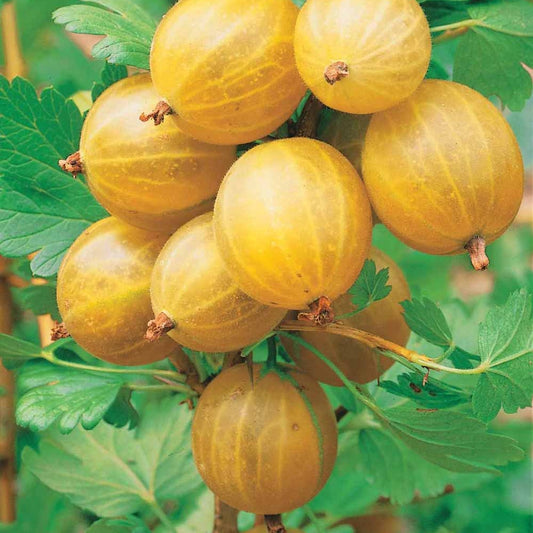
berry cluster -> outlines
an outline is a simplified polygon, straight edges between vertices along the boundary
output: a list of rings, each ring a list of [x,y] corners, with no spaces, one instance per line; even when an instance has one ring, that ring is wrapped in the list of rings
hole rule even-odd
[[[398,303],[410,297],[403,274],[390,258],[371,246],[373,215],[407,245],[430,254],[470,253],[475,269],[488,267],[485,246],[507,230],[518,210],[523,188],[522,158],[511,129],[496,108],[475,90],[450,81],[424,80],[432,49],[428,23],[417,0],[308,0],[300,12],[290,0],[181,0],[167,13],[155,33],[151,53],[151,72],[120,80],[100,96],[85,120],[78,157],[66,159],[65,168],[84,172],[92,193],[113,216],[94,224],[77,239],[64,260],[58,277],[58,304],[67,330],[80,345],[100,359],[127,366],[161,361],[180,346],[203,352],[231,352],[261,341],[286,317],[313,321],[318,329],[340,314],[348,325],[374,333],[404,346],[410,336]],[[228,368],[212,381],[199,400],[193,427],[193,449],[198,469],[209,487],[232,507],[272,516],[301,506],[317,493],[330,475],[336,457],[337,435],[334,413],[317,380],[339,386],[338,377],[304,345],[308,343],[328,357],[349,379],[363,384],[376,378],[392,363],[353,340],[316,331],[302,333],[303,347],[283,338],[284,346],[298,367],[268,364]],[[347,293],[369,256],[379,268],[389,268],[391,295],[357,315]],[[308,89],[312,93],[306,102],[336,110],[320,142],[289,121]],[[237,159],[238,145],[245,143],[247,151]]]

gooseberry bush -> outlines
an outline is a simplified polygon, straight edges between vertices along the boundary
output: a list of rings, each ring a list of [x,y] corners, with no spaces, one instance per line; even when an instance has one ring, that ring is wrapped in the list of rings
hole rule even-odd
[[[49,12],[57,31],[103,36],[91,50],[103,71],[79,92],[11,76],[8,32],[4,38],[7,77],[0,77],[0,256],[0,358],[17,385],[0,366],[0,521],[0,532],[190,533],[379,531],[366,515],[375,511],[406,514],[412,531],[525,531],[531,514],[527,482],[531,433],[518,419],[533,397],[532,231],[523,169],[532,168],[530,124],[533,56],[533,5],[526,0],[179,0],[84,0]],[[484,512],[458,514],[454,504],[462,504]],[[497,493],[499,506],[483,498]]]

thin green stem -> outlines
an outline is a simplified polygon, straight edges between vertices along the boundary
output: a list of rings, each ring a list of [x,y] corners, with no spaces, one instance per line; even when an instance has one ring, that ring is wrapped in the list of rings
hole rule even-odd
[[[313,353],[334,372],[346,388],[351,392],[354,397],[373,412],[381,419],[386,421],[386,419],[376,404],[365,394],[354,385],[354,383],[349,380],[340,369],[318,350],[309,343],[300,337],[280,330],[278,334],[286,337],[302,346]]]
[[[274,336],[270,336],[267,340],[268,352],[267,362],[267,366],[268,368],[272,368],[276,366],[277,358],[277,348],[276,341]]]
[[[47,350],[43,350],[41,354],[43,358],[56,365],[65,367],[74,368],[87,371],[111,374],[125,374],[169,377],[180,382],[184,380],[184,376],[174,371],[169,370],[149,369],[123,368],[100,367],[67,361],[61,359],[55,356],[55,354]]]
[[[177,384],[145,385],[131,384],[127,384],[126,387],[133,391],[149,392],[164,391],[174,390],[174,391],[183,393],[189,396],[195,396],[198,394],[190,388],[185,385]]]
[[[440,363],[449,357],[456,347],[455,343],[451,343],[447,349],[439,356],[433,359],[436,363]]]
[[[302,507],[307,516],[309,520],[313,525],[317,533],[326,533],[326,529],[320,521],[314,512],[309,505],[310,504],[307,504]]]
[[[354,339],[371,348],[379,350],[383,355],[397,359],[398,356],[410,362],[426,368],[456,374],[470,375],[483,373],[487,370],[488,365],[483,363],[477,367],[469,369],[462,369],[441,365],[432,358],[409,349],[366,331],[353,328],[336,323],[329,324],[322,327],[318,327],[314,325],[292,320],[287,320],[278,325],[278,331],[310,331],[324,333],[329,333],[343,336]],[[396,355],[391,357],[391,352]]]
[[[155,500],[150,502],[150,506],[163,525],[167,527],[170,532],[176,532],[177,530],[163,510]]]
[[[477,19],[468,19],[457,22],[430,28],[430,31],[433,33],[448,31],[458,29],[466,28],[475,26],[482,25],[482,21]]]

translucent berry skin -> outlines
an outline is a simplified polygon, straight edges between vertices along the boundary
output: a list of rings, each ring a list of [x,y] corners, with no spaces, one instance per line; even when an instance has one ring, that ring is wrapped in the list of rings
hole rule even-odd
[[[242,348],[258,341],[266,335],[283,319],[285,311],[267,306],[255,301],[241,291],[228,274],[215,244],[212,225],[212,213],[206,213],[190,222],[178,230],[165,245],[155,264],[152,276],[151,293],[154,315],[164,312],[176,323],[175,328],[168,333],[175,341],[191,349],[206,352],[225,352]]]
[[[404,243],[420,251],[431,254],[452,254],[465,253],[465,245],[475,236],[482,236],[488,244],[501,235],[512,222],[518,210],[523,193],[523,164],[518,144],[510,127],[498,110],[484,97],[470,88],[450,81],[426,80],[410,98],[396,107],[373,116],[367,132],[363,154],[363,171],[366,187],[372,204],[380,220]]]
[[[192,446],[195,463],[207,486],[223,501],[234,508],[258,514],[279,514],[302,506],[319,492],[331,474],[336,457],[337,447],[337,429],[334,413],[327,397],[317,382],[305,374],[295,369],[285,376],[271,371],[262,376],[262,365],[255,364],[253,368],[253,385],[246,365],[239,365],[225,370],[210,383],[200,398],[192,425]]]
[[[144,123],[139,120],[140,113],[151,111],[161,98],[156,92],[148,74],[140,74],[119,81],[107,89],[97,100],[90,110],[84,123],[80,144],[80,153],[84,170],[91,190],[100,203],[112,214],[132,225],[153,231],[171,233],[184,223],[199,215],[212,209],[216,193],[224,175],[236,158],[236,148],[210,145],[194,140],[178,127],[176,116],[167,116],[162,124],[156,127],[151,123]]]
[[[423,80],[428,67],[431,51],[431,41],[428,23],[422,10],[416,0],[308,0],[302,8],[297,20],[294,40],[297,67],[306,84],[317,97],[328,106],[347,113],[366,114],[383,110],[393,106],[410,95]],[[348,75],[331,85],[325,79],[325,68],[337,61],[341,61],[348,66]]]
[[[181,0],[163,18],[154,36],[150,58],[151,72],[156,88],[178,115],[180,127],[189,134],[203,141],[216,144],[235,144],[249,142],[272,132],[288,119],[305,93],[305,87],[296,69],[293,47],[294,28],[298,10],[291,0],[216,0]]]
[[[241,289],[255,299],[269,305],[293,309],[302,309],[321,296],[328,296],[332,300],[347,290],[355,280],[369,251],[372,225],[370,208],[364,187],[357,173],[344,156],[327,144],[307,138],[290,138],[258,145],[243,155],[230,169],[223,182],[216,201],[214,221],[217,244],[230,273]]]
[[[410,334],[410,330],[403,317],[401,302],[410,298],[409,287],[401,270],[391,258],[373,246],[369,258],[375,262],[377,271],[388,267],[389,277],[388,284],[392,286],[391,292],[387,297],[372,304],[366,309],[351,317],[340,319],[344,325],[370,332],[403,346],[407,344]],[[358,383],[367,383],[375,379],[393,365],[394,359],[376,354],[373,350],[350,338],[318,332],[299,332],[300,337],[315,347],[339,368],[347,378]],[[298,367],[320,382],[342,387],[342,382],[331,369],[309,350],[285,337],[281,337],[283,344]],[[350,294],[343,294],[333,304],[333,310],[338,317],[355,310]]]
[[[108,362],[121,365],[141,365],[164,359],[177,347],[170,338],[163,338],[153,343],[144,340],[147,322],[152,318],[150,299],[150,276],[155,260],[168,236],[155,234],[127,225],[114,217],[110,217],[93,224],[74,242],[64,259],[58,274],[57,293],[58,306],[66,328],[76,342],[93,355]]]

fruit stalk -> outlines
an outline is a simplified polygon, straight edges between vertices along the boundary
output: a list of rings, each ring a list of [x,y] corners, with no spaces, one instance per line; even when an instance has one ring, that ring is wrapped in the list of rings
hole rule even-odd
[[[173,366],[182,374],[186,376],[185,382],[189,387],[200,395],[206,387],[201,383],[199,375],[196,368],[182,348],[178,346],[178,349],[168,357]]]
[[[470,256],[471,262],[475,270],[479,271],[486,270],[489,264],[489,260],[486,254],[486,243],[484,238],[480,236],[474,236],[465,246],[465,248],[468,252]]]
[[[283,524],[281,519],[281,515],[265,515],[265,524],[269,533],[286,533],[286,530]]]
[[[295,131],[294,136],[299,137],[305,137],[316,138],[318,125],[321,112],[325,105],[317,99],[313,94],[310,94],[302,110],[301,114],[295,127]]]
[[[215,516],[213,533],[238,533],[237,519],[239,511],[222,502],[219,497],[215,497]]]

